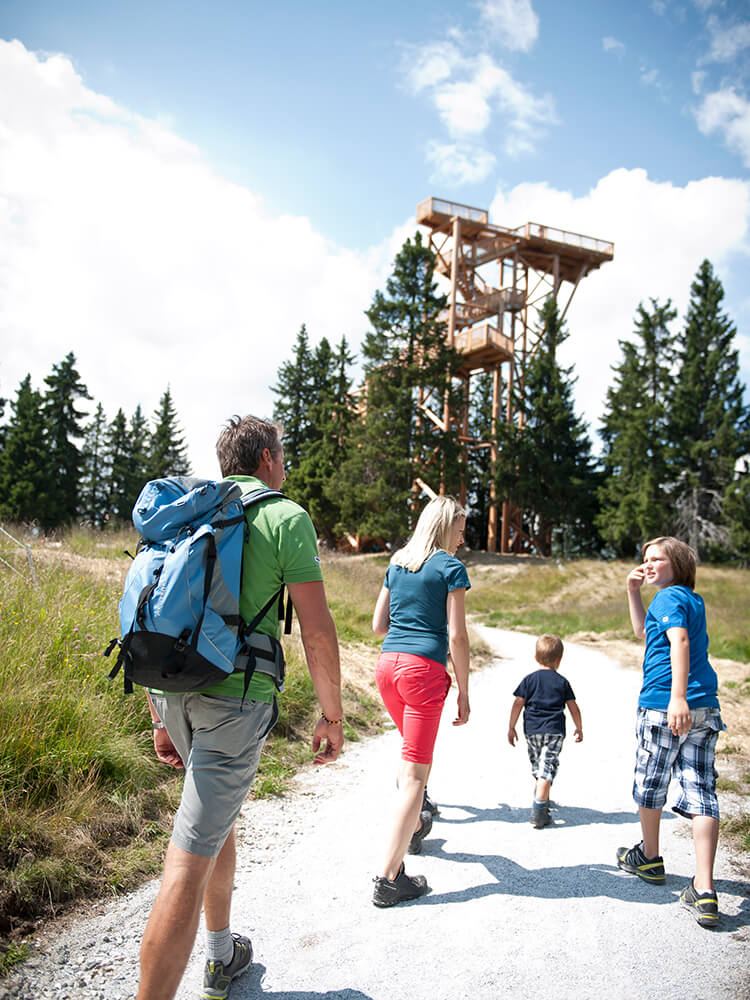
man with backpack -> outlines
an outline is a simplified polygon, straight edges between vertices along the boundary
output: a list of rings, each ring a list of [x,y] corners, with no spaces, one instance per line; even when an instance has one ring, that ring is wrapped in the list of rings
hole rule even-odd
[[[254,777],[264,741],[278,717],[274,676],[257,665],[247,685],[243,672],[234,672],[211,687],[187,693],[149,692],[156,753],[163,762],[186,769],[183,792],[166,856],[162,883],[148,921],[141,946],[141,976],[137,1000],[173,1000],[191,953],[203,906],[207,932],[207,956],[203,1000],[225,1000],[232,980],[247,970],[252,962],[252,945],[247,937],[230,933],[230,912],[235,870],[234,822]],[[251,622],[286,584],[298,620],[308,668],[323,712],[311,739],[317,765],[335,761],[343,744],[339,657],[336,630],[326,600],[314,528],[305,510],[277,493],[246,507],[247,532],[243,548],[239,612],[244,622]],[[285,478],[281,426],[249,416],[231,419],[216,442],[222,476],[238,482],[244,495],[266,487],[278,492]],[[254,628],[260,657],[265,642],[272,654],[280,639],[277,600]]]

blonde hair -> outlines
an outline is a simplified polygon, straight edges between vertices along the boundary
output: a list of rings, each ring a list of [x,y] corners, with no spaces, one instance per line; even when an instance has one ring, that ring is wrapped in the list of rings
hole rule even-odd
[[[452,496],[439,496],[429,501],[421,513],[414,531],[408,542],[392,556],[391,563],[416,573],[433,553],[441,549],[445,549],[450,542],[451,531],[456,522],[467,515],[465,511]]]
[[[661,547],[670,562],[673,573],[673,584],[685,586],[691,590],[695,590],[696,566],[696,556],[692,548],[680,540],[672,536],[661,536],[644,543],[641,548],[642,559],[645,559],[646,551],[650,546],[657,545]]]
[[[543,666],[552,667],[559,663],[563,654],[563,642],[558,636],[550,634],[544,634],[538,638],[535,651],[535,660]]]

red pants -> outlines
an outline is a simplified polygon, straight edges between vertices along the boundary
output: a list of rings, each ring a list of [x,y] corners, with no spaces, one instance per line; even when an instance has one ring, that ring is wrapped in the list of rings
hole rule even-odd
[[[430,764],[443,707],[451,682],[445,666],[433,660],[413,654],[398,652],[382,652],[377,662],[375,676],[378,687],[386,708],[403,738],[402,759],[417,763]]]

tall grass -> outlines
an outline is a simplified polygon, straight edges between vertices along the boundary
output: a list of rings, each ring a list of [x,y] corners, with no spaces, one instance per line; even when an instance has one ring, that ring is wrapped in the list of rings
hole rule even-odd
[[[0,566],[0,935],[26,931],[40,915],[49,915],[73,899],[123,891],[158,871],[181,788],[181,775],[156,761],[146,699],[140,691],[124,696],[121,679],[107,680],[111,662],[101,654],[111,638],[118,634],[117,607],[129,561],[123,550],[134,552],[137,538],[133,531],[78,531],[52,541],[31,541],[38,586],[34,586],[23,550],[2,546],[0,556],[17,571]],[[254,788],[254,795],[279,794],[300,765],[312,757],[309,740],[318,705],[298,640],[288,643],[287,683],[279,723],[265,749]],[[347,682],[344,693],[347,716],[346,736],[350,740],[379,727],[380,708],[366,688]],[[347,607],[347,635],[359,642],[370,641],[369,618],[366,633],[358,627],[367,616],[358,614],[341,584],[341,603]],[[23,952],[0,941],[0,969]]]

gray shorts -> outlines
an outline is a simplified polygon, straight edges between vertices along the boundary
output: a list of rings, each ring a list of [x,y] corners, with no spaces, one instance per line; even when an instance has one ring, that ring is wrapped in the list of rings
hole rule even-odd
[[[207,857],[217,857],[236,819],[257,770],[263,745],[278,716],[277,702],[266,703],[231,697],[219,697],[200,693],[166,694],[151,693],[152,702],[185,766],[184,787],[171,838],[176,846],[190,853]]]

